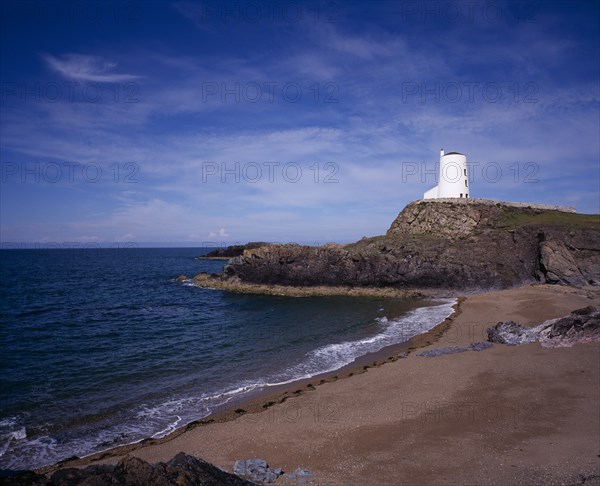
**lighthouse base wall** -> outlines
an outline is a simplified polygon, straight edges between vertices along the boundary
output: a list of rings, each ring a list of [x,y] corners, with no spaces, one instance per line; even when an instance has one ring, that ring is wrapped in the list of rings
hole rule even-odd
[[[491,199],[475,198],[436,198],[432,199],[424,197],[430,202],[468,204],[478,204],[495,205],[508,206],[522,208],[528,208],[544,210],[551,210],[572,213],[576,213],[576,207],[572,206],[550,205],[534,203],[501,201]]]
[[[424,193],[424,199],[434,199],[438,198],[438,194],[439,190],[438,187],[440,186],[435,186]]]

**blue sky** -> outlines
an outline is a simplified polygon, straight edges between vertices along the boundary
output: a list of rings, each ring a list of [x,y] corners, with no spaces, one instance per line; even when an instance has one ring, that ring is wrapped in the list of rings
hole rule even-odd
[[[0,239],[5,248],[15,242],[31,244],[181,244],[190,246],[258,240],[308,243],[345,242],[384,233],[400,210],[436,183],[434,172],[440,149],[465,153],[471,166],[471,197],[577,206],[579,212],[600,213],[599,2],[502,2],[472,1],[200,2],[183,0],[143,2],[2,2]]]

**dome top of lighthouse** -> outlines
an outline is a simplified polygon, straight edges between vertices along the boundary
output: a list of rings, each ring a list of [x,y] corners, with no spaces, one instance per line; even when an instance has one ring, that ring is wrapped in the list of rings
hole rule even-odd
[[[465,155],[458,152],[449,152],[444,154],[445,155]]]

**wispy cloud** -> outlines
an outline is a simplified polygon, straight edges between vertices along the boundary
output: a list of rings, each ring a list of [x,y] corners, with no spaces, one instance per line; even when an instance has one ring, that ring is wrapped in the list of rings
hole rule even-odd
[[[44,54],[43,57],[48,66],[66,78],[80,81],[110,83],[115,83],[133,81],[140,78],[136,75],[115,73],[114,70],[118,65],[116,62],[110,61],[100,56],[75,54],[68,54],[58,57],[48,54]]]
[[[225,229],[226,228],[220,228],[218,232],[211,231],[208,235],[208,237],[212,238],[219,237],[217,238],[222,238],[229,237],[229,235]]]
[[[105,83],[136,82],[140,89],[135,103],[116,102],[110,90],[100,103],[65,99],[25,103],[15,95],[2,108],[2,161],[76,162],[101,167],[104,175],[98,183],[61,181],[36,192],[17,178],[2,188],[3,237],[97,239],[119,241],[183,241],[195,238],[249,240],[348,240],[384,232],[396,212],[433,185],[431,177],[404,177],[403,163],[434,164],[440,147],[467,153],[470,162],[498,162],[504,171],[500,181],[487,182],[479,169],[472,188],[473,195],[578,205],[578,210],[598,211],[598,113],[597,64],[570,61],[584,52],[589,60],[598,50],[552,15],[532,24],[395,25],[389,7],[340,6],[339,23],[309,22],[308,9],[302,22],[286,23],[280,15],[275,22],[238,25],[220,16],[211,24],[198,2],[179,2],[164,10],[164,27],[183,35],[123,44],[118,53],[109,34],[85,54],[68,53],[58,44],[45,45],[42,66],[70,81]],[[61,200],[66,208],[87,205],[84,215],[56,211],[47,222],[35,222],[35,205],[26,200],[33,195],[38,206]],[[538,163],[538,184],[527,184],[510,169],[514,163]],[[280,93],[287,82],[301,86],[303,96],[293,103]],[[137,184],[124,184],[122,170],[129,161],[138,167]],[[487,82],[504,90],[504,98],[494,103],[482,91]],[[291,183],[281,170],[290,162],[302,169],[302,178]],[[255,83],[264,87],[261,100],[246,100],[243,89]],[[328,162],[337,164],[336,183],[323,182]],[[524,102],[526,82],[536,83],[535,103]],[[325,103],[325,83],[336,86],[336,103]],[[244,172],[249,164],[257,164],[264,170],[258,181],[248,181],[255,172]],[[447,99],[456,93],[444,90],[451,82],[462,85],[460,100]],[[403,90],[407,82],[420,92],[408,98]],[[271,101],[263,82],[278,86]],[[217,172],[206,177],[206,163],[216,164]],[[465,83],[480,83],[472,98]],[[269,163],[277,163],[272,181],[269,176]],[[205,96],[208,84],[217,94]]]

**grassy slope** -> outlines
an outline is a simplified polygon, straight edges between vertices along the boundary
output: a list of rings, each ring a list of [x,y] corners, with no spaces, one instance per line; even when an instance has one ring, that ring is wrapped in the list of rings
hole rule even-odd
[[[506,210],[502,216],[495,221],[494,227],[501,229],[515,229],[521,227],[535,225],[553,225],[578,229],[591,228],[600,229],[600,215],[593,215],[572,213],[568,213],[557,211],[546,211],[534,214],[511,209]]]

